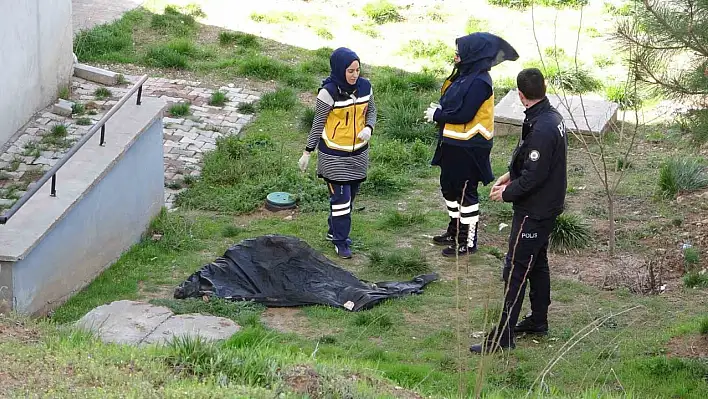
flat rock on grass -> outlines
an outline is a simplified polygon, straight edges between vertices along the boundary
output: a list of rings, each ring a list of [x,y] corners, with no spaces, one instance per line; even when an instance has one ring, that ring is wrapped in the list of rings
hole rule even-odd
[[[104,342],[113,343],[139,345],[156,343],[160,344],[165,343],[178,336],[202,337],[207,340],[227,339],[241,328],[231,320],[219,317],[196,314],[175,315],[169,308],[136,301],[121,300],[97,307],[89,312],[76,323],[77,327],[97,333]]]

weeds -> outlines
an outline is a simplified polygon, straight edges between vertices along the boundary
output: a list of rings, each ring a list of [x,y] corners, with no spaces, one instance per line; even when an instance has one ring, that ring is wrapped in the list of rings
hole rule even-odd
[[[465,29],[465,33],[469,34],[477,32],[484,32],[488,30],[488,25],[487,21],[478,19],[474,17],[469,17]]]
[[[255,35],[239,32],[223,31],[219,33],[219,42],[222,46],[235,44],[242,47],[247,48],[254,49],[258,49],[260,46],[258,39]]]
[[[222,236],[228,238],[232,238],[237,236],[243,232],[244,230],[243,228],[233,225],[228,225],[223,228],[222,232]]]
[[[708,174],[705,166],[700,158],[682,158],[680,159],[671,159],[663,163],[660,168],[658,187],[660,193],[666,197],[674,197],[680,194],[699,190],[708,187]]]
[[[273,92],[265,93],[261,98],[259,102],[259,108],[262,110],[289,110],[294,108],[298,102],[297,96],[293,90],[288,88],[281,88]]]
[[[315,115],[315,110],[310,107],[305,108],[299,118],[298,123],[299,129],[303,132],[309,134],[312,128],[313,123]]]
[[[352,26],[354,30],[362,33],[363,34],[372,38],[378,38],[380,35],[375,25],[369,24],[356,24]]]
[[[185,215],[174,213],[170,213],[163,207],[158,215],[151,222],[149,227],[147,236],[152,236],[157,234],[162,236],[160,240],[156,242],[156,245],[168,251],[181,251],[194,249],[196,244],[196,240],[193,234],[194,222]]]
[[[291,68],[281,62],[265,56],[260,55],[248,56],[239,64],[238,69],[239,73],[245,76],[252,77],[264,80],[279,79],[293,72]]]
[[[694,271],[686,274],[683,279],[684,285],[688,288],[708,288],[708,273],[702,273]]]
[[[239,112],[243,114],[254,114],[256,111],[256,106],[252,103],[241,103],[237,108],[238,112]]]
[[[194,33],[196,26],[196,20],[194,16],[180,12],[175,6],[166,6],[163,14],[152,14],[150,27],[161,32],[177,36],[186,36]]]
[[[421,40],[414,39],[402,48],[402,51],[411,55],[415,59],[426,58],[432,60],[452,60],[455,55],[455,50],[444,42],[440,40],[438,40],[431,42],[425,42]]]
[[[410,277],[429,272],[431,268],[423,253],[419,250],[413,249],[405,249],[392,251],[386,254],[375,251],[371,253],[368,266],[371,271],[385,275],[398,276],[405,276]]]
[[[567,253],[571,251],[587,247],[591,241],[591,236],[589,228],[582,220],[579,216],[565,213],[557,217],[555,225],[550,236],[550,247],[556,250]]]
[[[366,182],[362,186],[362,192],[367,193],[385,196],[394,194],[403,190],[404,180],[397,172],[381,166],[375,165],[369,169]]]
[[[59,90],[58,94],[58,98],[66,100],[69,100],[70,98],[70,91],[69,87],[61,87]]]
[[[415,211],[403,212],[396,210],[387,213],[380,223],[380,227],[384,229],[396,230],[398,229],[409,228],[413,226],[423,224],[426,220],[426,215],[419,211]]]
[[[79,60],[84,61],[101,61],[121,59],[125,58],[123,54],[128,53],[132,53],[134,46],[132,27],[132,22],[141,17],[141,13],[133,11],[126,14],[120,21],[110,24],[105,24],[97,26],[90,30],[86,30],[80,31],[75,37],[74,42],[74,52]]]
[[[330,40],[334,39],[334,35],[327,29],[323,27],[320,27],[315,30],[316,35],[323,39]]]
[[[391,318],[391,316],[385,313],[377,312],[366,311],[357,313],[353,320],[353,323],[355,326],[371,328],[372,329],[382,331],[390,330],[394,325],[393,321]]]
[[[104,87],[100,87],[95,90],[93,94],[97,99],[101,100],[109,98],[112,96],[112,93],[108,88]]]
[[[68,129],[66,125],[62,124],[56,124],[51,128],[50,133],[53,136],[62,138],[67,136],[68,134]]]
[[[227,101],[228,100],[225,92],[221,91],[216,91],[211,94],[208,104],[214,106],[224,106]]]
[[[686,247],[683,251],[684,262],[688,268],[692,267],[696,265],[700,262],[700,252],[694,247]]]
[[[191,109],[190,111],[191,103],[189,102],[181,102],[179,103],[173,104],[169,109],[168,111],[171,116],[177,116],[182,117],[186,116],[191,115]]]
[[[85,108],[84,104],[80,103],[77,102],[72,105],[72,115],[81,115],[85,113]]]
[[[145,64],[149,66],[164,68],[185,69],[189,67],[189,57],[178,50],[164,45],[159,45],[148,49],[144,59]]]
[[[634,109],[642,105],[642,101],[638,93],[631,92],[629,87],[622,85],[615,85],[613,86],[609,86],[605,88],[605,96],[609,101],[617,103],[620,107],[620,109]]]
[[[708,335],[708,316],[701,318],[699,322],[699,326],[698,330],[699,334],[704,335],[704,336]]]
[[[566,57],[559,54],[558,57],[553,57],[545,62],[545,66],[538,61],[527,62],[524,66],[525,68],[532,67],[539,68],[543,73],[548,82],[552,86],[574,94],[581,94],[595,91],[602,88],[602,83],[596,78],[586,69],[582,66],[576,66]]]
[[[366,4],[363,9],[364,12],[369,19],[378,24],[383,24],[391,22],[398,22],[403,20],[403,18],[400,14],[397,6],[387,0],[377,0]]]

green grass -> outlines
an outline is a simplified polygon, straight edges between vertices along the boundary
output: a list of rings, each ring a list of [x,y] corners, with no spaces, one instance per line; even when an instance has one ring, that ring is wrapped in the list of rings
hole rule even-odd
[[[381,228],[394,230],[399,229],[407,229],[413,226],[423,224],[426,220],[426,216],[424,213],[417,211],[407,211],[405,212],[397,210],[395,211],[389,211],[381,220],[380,224]]]
[[[229,45],[234,45],[240,46],[245,48],[258,49],[260,46],[258,39],[255,35],[239,32],[223,31],[219,33],[219,43],[224,46]]]
[[[477,32],[486,32],[489,28],[487,20],[482,20],[472,16],[468,18],[467,23],[465,29],[465,33],[469,34]]]
[[[94,97],[95,97],[100,100],[105,99],[112,97],[112,93],[109,88],[102,87],[98,87],[94,92]]]
[[[253,114],[256,112],[256,108],[255,104],[251,103],[241,103],[237,108],[237,109],[240,113],[247,114]]]
[[[402,49],[402,52],[409,54],[415,59],[423,59],[450,61],[454,58],[455,52],[454,48],[440,40],[427,42],[417,39],[409,41]]]
[[[375,0],[364,5],[363,10],[365,14],[369,19],[378,24],[383,24],[393,22],[399,22],[403,20],[402,16],[399,12],[399,8],[394,4],[387,0]]]
[[[70,91],[69,87],[61,87],[59,90],[58,94],[58,98],[66,100],[69,100],[70,98]]]
[[[674,197],[682,193],[687,193],[708,187],[708,171],[704,161],[699,158],[689,158],[685,157],[680,159],[673,158],[666,161],[661,165],[660,169],[658,185],[660,193],[666,197]]]
[[[318,27],[320,28],[315,29],[315,33],[320,37],[327,40],[331,40],[334,39],[334,35],[326,28],[322,27]]]
[[[284,111],[292,110],[298,103],[295,91],[288,88],[282,88],[273,92],[265,93],[261,98],[259,102],[259,108],[262,110],[286,110]]]
[[[641,106],[642,102],[640,95],[633,90],[632,87],[624,85],[614,85],[605,87],[605,95],[608,100],[617,103],[620,107],[620,109],[635,109]]]
[[[689,288],[708,288],[708,274],[704,273],[702,274],[699,272],[694,271],[686,274],[683,279],[685,286]]]
[[[693,247],[688,247],[683,250],[684,263],[690,268],[700,263],[700,252],[697,248]]]
[[[221,91],[216,91],[211,94],[208,104],[214,106],[224,106],[228,99],[225,92]]]
[[[187,116],[191,114],[190,106],[191,108],[191,103],[187,102],[181,102],[179,103],[174,104],[169,108],[168,113],[172,116],[182,117]]]
[[[374,24],[370,24],[363,23],[365,24],[357,24],[353,25],[353,29],[356,31],[360,32],[363,34],[372,38],[377,38],[381,35],[380,34],[378,30]]]
[[[419,250],[410,249],[390,251],[386,254],[376,251],[371,253],[370,257],[369,266],[370,270],[380,274],[392,276],[406,276],[410,278],[416,275],[429,272],[431,268],[423,253]]]
[[[86,112],[85,105],[77,102],[72,105],[72,115],[81,115],[85,113]]]
[[[698,330],[699,334],[704,335],[704,336],[708,335],[708,316],[706,316],[699,320],[699,326]]]
[[[189,298],[184,300],[170,299],[155,299],[150,301],[152,304],[166,307],[176,314],[191,314],[195,313],[206,314],[227,318],[232,320],[244,327],[251,323],[255,316],[260,315],[266,308],[253,302],[242,302],[231,301],[219,298],[210,298],[208,302],[201,299]]]

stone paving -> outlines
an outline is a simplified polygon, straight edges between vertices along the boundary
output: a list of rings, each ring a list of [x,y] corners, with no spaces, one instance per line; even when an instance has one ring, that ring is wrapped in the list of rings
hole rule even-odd
[[[170,104],[189,101],[191,114],[185,117],[170,117],[168,108],[164,116],[165,202],[166,208],[171,208],[186,176],[199,176],[204,152],[215,149],[217,139],[224,136],[238,134],[253,116],[240,113],[237,107],[243,103],[250,103],[259,99],[260,93],[230,85],[219,88],[228,100],[224,106],[207,105],[214,90],[202,87],[200,82],[160,78],[150,78],[143,87],[143,95],[163,98]],[[84,113],[67,117],[52,113],[52,105],[34,116],[30,122],[16,135],[14,140],[4,145],[5,150],[0,156],[0,209],[8,208],[23,195],[31,183],[39,178],[65,154],[67,150],[89,130],[129,89],[139,77],[125,76],[128,83],[115,87],[107,87],[111,96],[105,99],[97,98],[96,94],[101,85],[74,77],[72,81],[70,101],[84,105]],[[107,141],[110,145],[110,121],[106,130]]]

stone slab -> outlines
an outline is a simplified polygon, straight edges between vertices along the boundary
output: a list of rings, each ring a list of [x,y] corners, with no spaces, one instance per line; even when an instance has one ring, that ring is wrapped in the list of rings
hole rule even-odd
[[[96,332],[104,342],[123,344],[139,344],[151,333],[156,330],[159,326],[173,315],[170,309],[143,303],[125,300],[121,300],[97,307],[89,312],[77,322],[77,327]]]
[[[57,103],[53,105],[52,109],[52,113],[66,117],[71,117],[73,110],[73,104],[75,103],[63,99],[59,99]]]
[[[231,320],[221,317],[197,314],[176,315],[168,308],[135,301],[121,300],[100,306],[90,311],[76,323],[76,327],[94,332],[105,342],[110,343],[138,345],[155,344],[164,344],[176,337],[200,337],[206,340],[216,340],[227,339],[242,328]]]
[[[240,330],[239,326],[231,320],[225,318],[207,315],[195,314],[185,314],[171,317],[164,322],[143,340],[145,344],[164,344],[178,336],[181,337],[188,336],[194,338],[201,337],[207,340],[216,340],[227,339],[232,335]]]
[[[80,64],[75,64],[74,71],[74,76],[90,81],[106,85],[113,86],[117,84],[119,74],[103,69],[79,63]]]
[[[565,120],[566,127],[581,134],[604,134],[617,119],[618,104],[610,102],[596,96],[581,96],[563,96],[555,94],[548,94],[549,101],[561,114]],[[517,90],[512,90],[495,106],[495,136],[501,136],[511,134],[519,134],[524,118],[524,108],[519,99]]]

